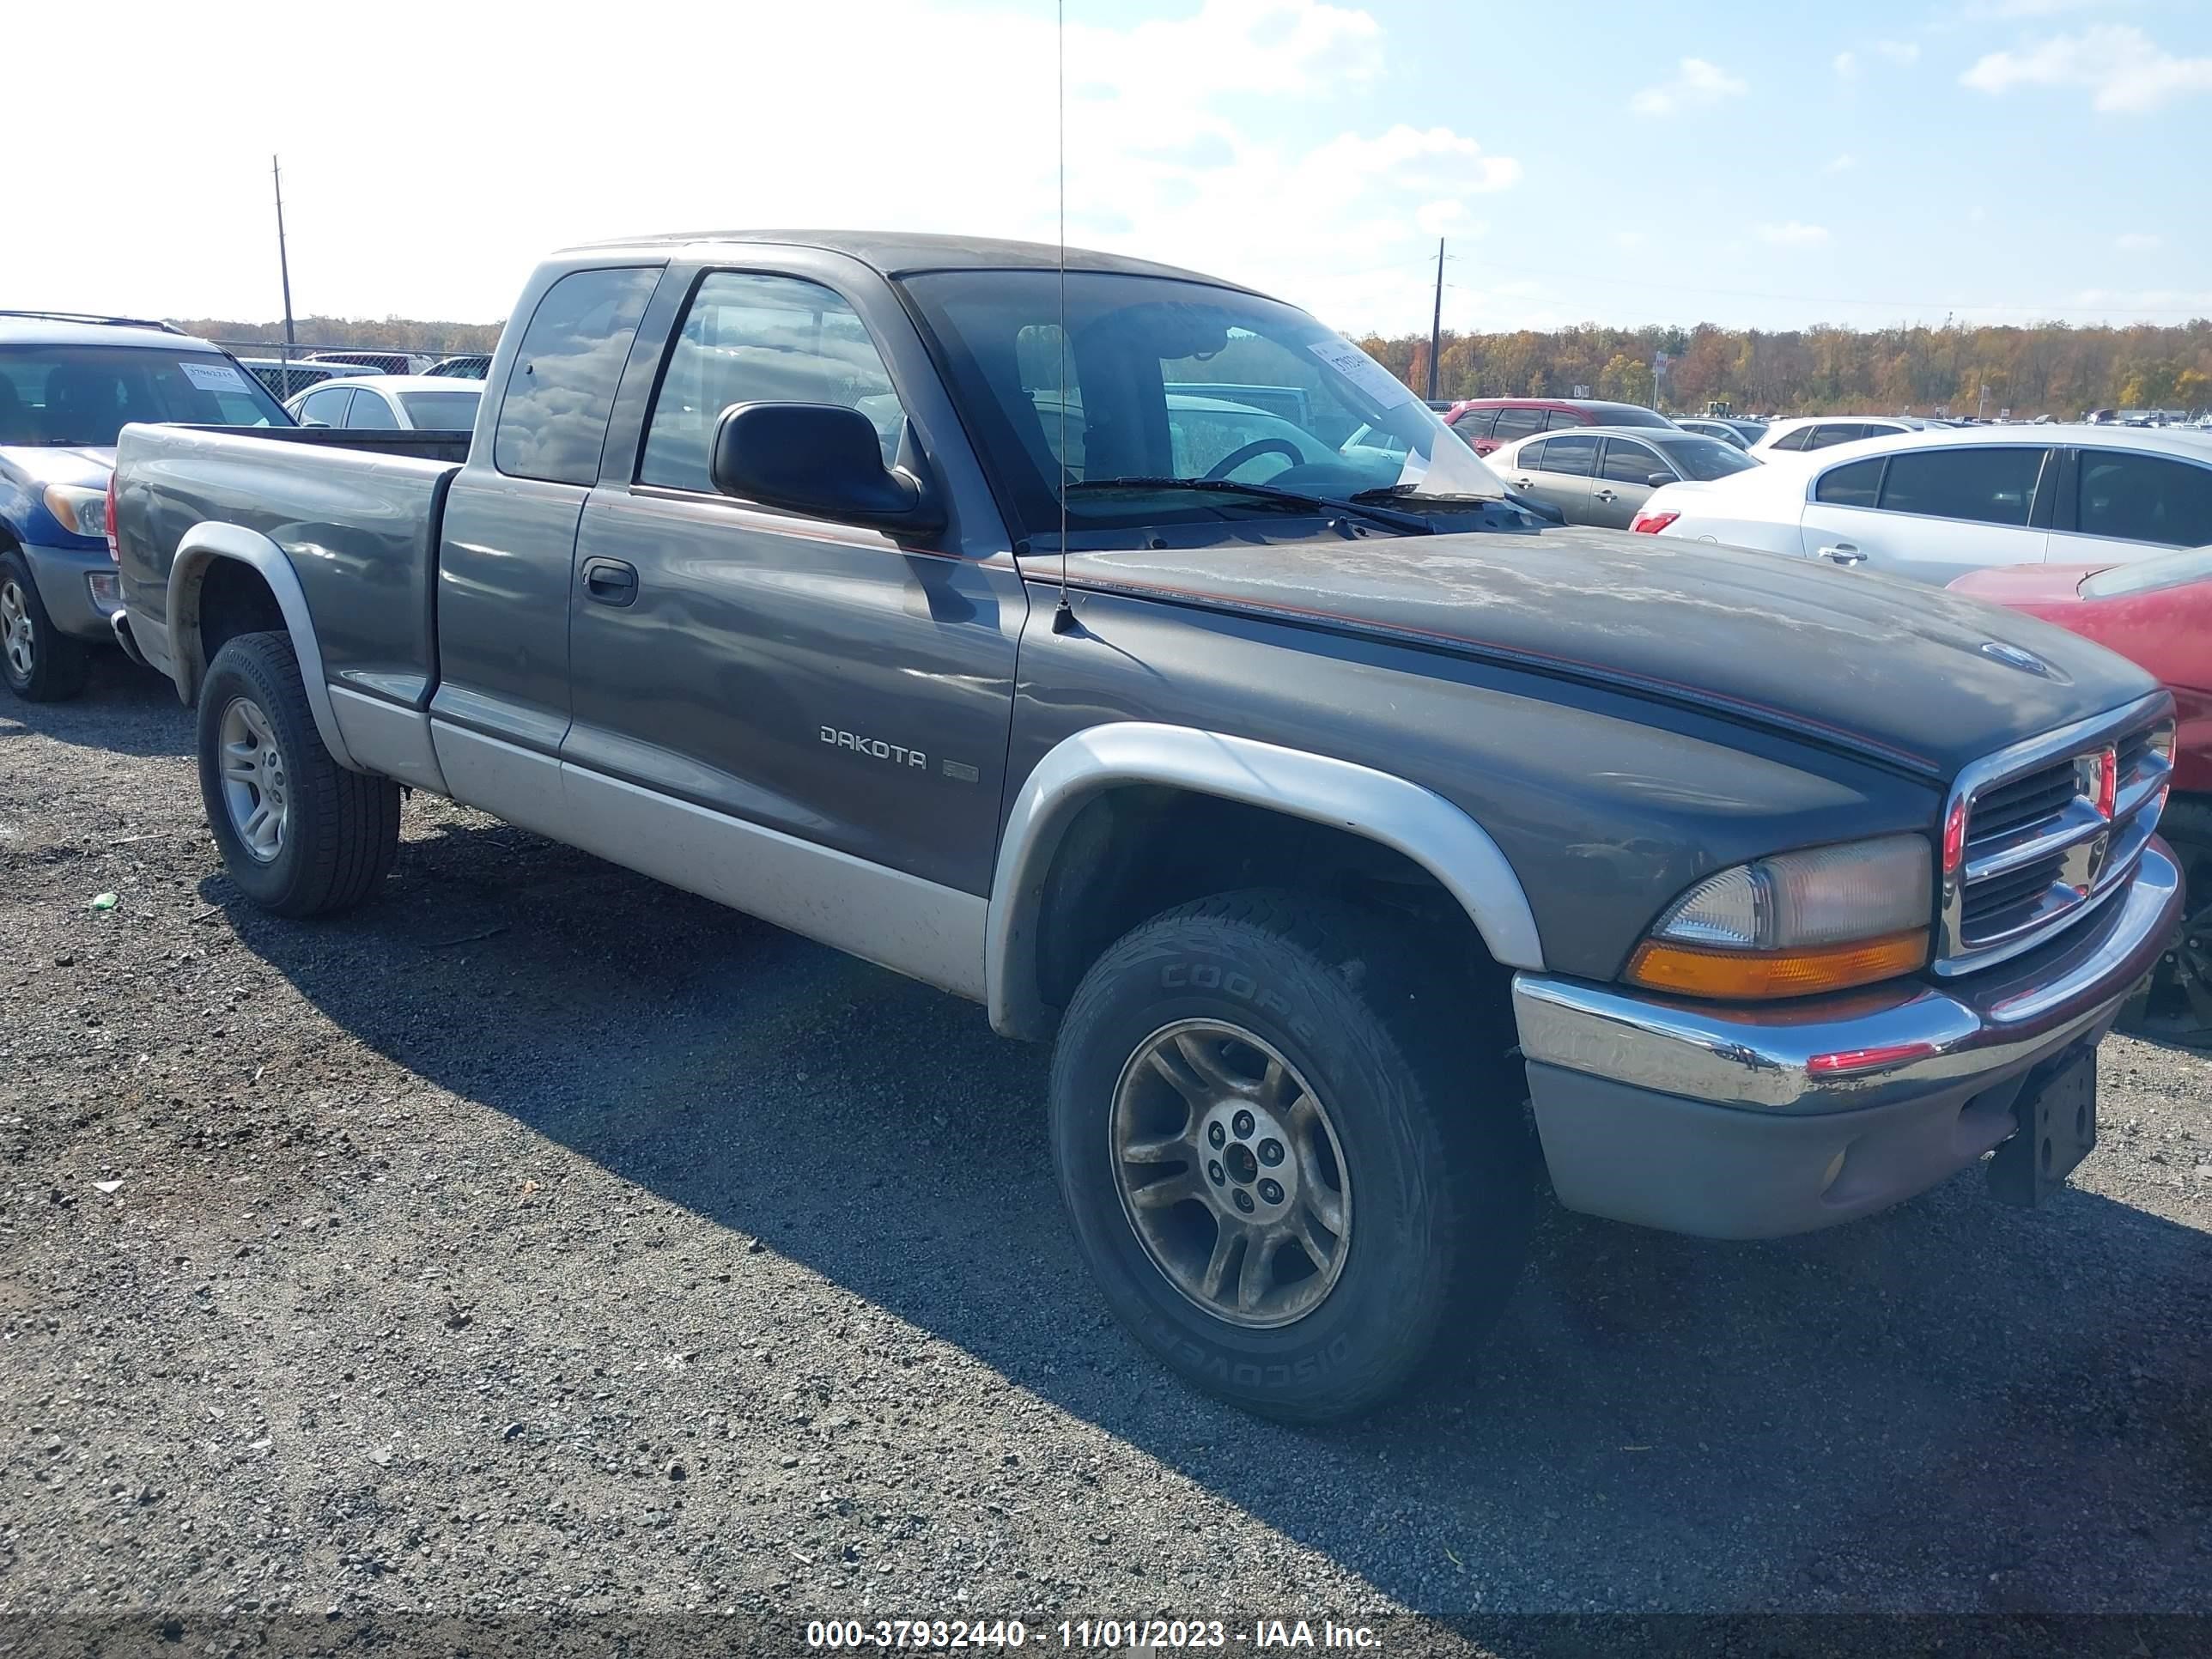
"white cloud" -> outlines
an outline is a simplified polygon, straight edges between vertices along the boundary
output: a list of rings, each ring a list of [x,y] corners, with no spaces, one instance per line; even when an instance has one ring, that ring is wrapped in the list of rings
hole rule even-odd
[[[1858,65],[1856,54],[1848,50],[1837,54],[1832,61],[1833,70],[1839,76],[1849,80],[1856,76]]]
[[[1812,246],[1823,245],[1830,241],[1830,233],[1826,228],[1792,220],[1784,223],[1760,226],[1756,233],[1760,240],[1772,245],[1789,246]]]
[[[1909,65],[1917,61],[1921,48],[1915,43],[1885,40],[1876,43],[1875,50],[1883,56],[1898,64]]]
[[[2100,25],[2074,35],[2056,36],[2021,52],[2005,51],[1985,55],[1960,76],[1962,85],[1996,95],[2018,86],[2087,88],[2094,107],[2101,112],[2141,113],[2154,110],[2175,97],[2212,89],[2212,57],[2183,58],[2163,51],[2137,27],[2123,25]]]
[[[2135,3],[2136,0],[1974,0],[1966,7],[1962,16],[1970,21],[2004,21],[2041,18],[2071,13]]]
[[[500,99],[459,100],[433,123],[399,121],[372,144],[356,129],[246,100],[225,122],[174,123],[176,88],[234,82],[237,65],[205,32],[175,34],[150,0],[113,0],[102,88],[115,106],[73,152],[92,176],[121,176],[155,151],[185,188],[149,194],[95,239],[0,239],[0,290],[130,313],[271,318],[279,307],[269,205],[269,152],[282,150],[294,298],[301,313],[497,319],[539,255],[583,240],[687,226],[848,224],[1048,240],[1055,232],[1057,185],[1054,12],[1029,0],[843,0],[828,60],[821,9],[632,0],[624,23],[637,39],[681,40],[647,77],[611,76],[574,43],[603,34],[602,12],[577,0],[545,0],[526,30],[505,9],[434,0],[383,0],[379,25],[394,38],[436,39],[455,61],[500,64],[499,79],[552,117],[523,124]],[[1178,0],[1172,16],[1137,22],[1102,4],[1070,5],[1066,41],[1067,230],[1072,240],[1214,271],[1313,306],[1336,326],[1400,325],[1428,312],[1420,260],[1439,234],[1471,237],[1480,198],[1516,185],[1522,164],[1478,143],[1455,111],[1414,122],[1363,125],[1350,97],[1380,72],[1390,12],[1365,0]],[[343,50],[343,23],[282,0],[233,0],[225,21],[239,39],[284,40],[309,57]],[[27,131],[81,131],[80,90],[47,76],[11,91],[10,118]],[[9,61],[67,62],[74,24],[64,8],[7,15]],[[464,152],[498,183],[484,198],[421,190]],[[1392,24],[1386,44],[1393,61],[1413,59],[1429,42]],[[932,88],[927,119],[905,118],[920,86]],[[744,67],[796,65],[821,72],[744,74]]]
[[[1630,100],[1630,109],[1641,115],[1666,116],[1687,108],[1711,106],[1726,98],[1743,95],[1748,89],[1747,82],[1697,57],[1680,59],[1676,74],[1672,79],[1638,91]]]
[[[1827,174],[1837,175],[1851,170],[1856,164],[1856,157],[1849,153],[1843,153],[1837,155],[1826,163],[1823,170]]]
[[[2163,246],[2163,238],[2157,234],[2140,233],[2122,234],[2116,238],[2114,246],[2119,251],[2128,252],[2145,252],[2157,250]]]

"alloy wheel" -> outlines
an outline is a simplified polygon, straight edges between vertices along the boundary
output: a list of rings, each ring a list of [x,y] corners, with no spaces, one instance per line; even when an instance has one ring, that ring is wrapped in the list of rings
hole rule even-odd
[[[1255,1034],[1224,1020],[1188,1019],[1165,1026],[1139,1044],[1117,1081],[1109,1120],[1110,1157],[1125,1214],[1154,1264],[1183,1296],[1218,1319],[1249,1328],[1279,1328],[1306,1316],[1322,1304],[1341,1275],[1352,1242],[1352,1199],[1342,1149],[1323,1101],[1283,1055]]]
[[[12,678],[27,684],[35,666],[34,628],[27,594],[18,581],[11,578],[0,580],[0,653],[4,654]]]
[[[272,863],[281,853],[289,819],[288,776],[284,760],[266,714],[251,698],[237,697],[224,708],[220,726],[219,763],[223,796],[230,826],[248,854],[260,863]]]

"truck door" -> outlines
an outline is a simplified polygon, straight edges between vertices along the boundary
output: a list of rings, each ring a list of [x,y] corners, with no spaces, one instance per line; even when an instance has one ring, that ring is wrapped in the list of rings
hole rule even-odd
[[[611,814],[634,813],[639,836],[683,840],[641,867],[842,944],[841,912],[870,890],[933,917],[945,893],[988,894],[1025,593],[987,486],[912,324],[883,278],[843,256],[783,249],[769,268],[671,271],[626,374],[608,465],[584,509],[569,598],[574,722],[562,748],[566,797],[608,836]],[[875,426],[886,458],[928,474],[952,514],[946,531],[911,541],[719,495],[708,478],[708,448],[719,413],[732,404],[761,400],[837,404],[862,411]],[[779,890],[764,899],[746,886],[759,856],[780,861]],[[817,878],[836,884],[816,902],[789,889]],[[720,857],[716,871],[676,866]]]
[[[577,525],[586,496],[597,478],[617,385],[660,266],[571,270],[541,294],[499,387],[485,395],[497,410],[489,429],[481,419],[469,462],[450,487],[441,526],[437,604],[440,686],[431,705],[435,716],[483,738],[553,757],[568,723],[568,596]],[[511,798],[506,782],[528,774],[465,738],[459,746],[488,764],[449,764],[447,775],[459,798],[502,815],[528,819],[528,803]]]

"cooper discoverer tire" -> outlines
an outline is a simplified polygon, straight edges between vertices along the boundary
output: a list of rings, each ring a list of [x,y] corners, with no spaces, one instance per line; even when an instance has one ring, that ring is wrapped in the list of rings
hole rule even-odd
[[[1406,1387],[1434,1362],[1462,1358],[1503,1309],[1524,1261],[1536,1208],[1536,1157],[1501,1032],[1467,1040],[1474,1012],[1457,976],[1425,969],[1401,935],[1361,913],[1274,891],[1243,891],[1182,905],[1137,927],[1107,951],[1081,981],[1063,1020],[1051,1070],[1050,1116],[1055,1166],[1079,1246],[1110,1305],[1142,1344],[1196,1387],[1285,1421],[1323,1422],[1365,1411]]]
[[[317,731],[295,655],[285,634],[264,632],[238,635],[224,644],[210,666],[200,692],[198,723],[198,771],[207,818],[232,880],[258,907],[289,918],[344,910],[368,897],[390,871],[397,849],[401,794],[397,782],[345,769],[332,758]]]
[[[24,555],[14,547],[0,550],[0,677],[15,694],[28,702],[63,701],[75,696],[83,689],[90,667],[90,650],[82,641],[60,633],[50,619]]]

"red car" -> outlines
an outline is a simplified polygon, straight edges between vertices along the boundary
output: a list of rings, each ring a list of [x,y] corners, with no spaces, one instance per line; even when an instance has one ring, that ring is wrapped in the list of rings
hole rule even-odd
[[[2037,616],[2128,656],[2163,681],[2174,695],[2178,713],[2171,795],[2160,827],[2187,877],[2189,905],[2180,937],[2154,975],[2148,997],[2132,1006],[2123,1024],[2145,1033],[2203,1045],[2212,1044],[2212,548],[2203,548],[2110,567],[2034,565],[1984,568],[1952,581],[1951,588]]]
[[[1452,405],[1442,418],[1480,455],[1486,455],[1504,444],[1539,431],[1583,426],[1673,428],[1674,422],[1648,407],[1621,403],[1582,399],[1510,398],[1494,398],[1463,400]]]

